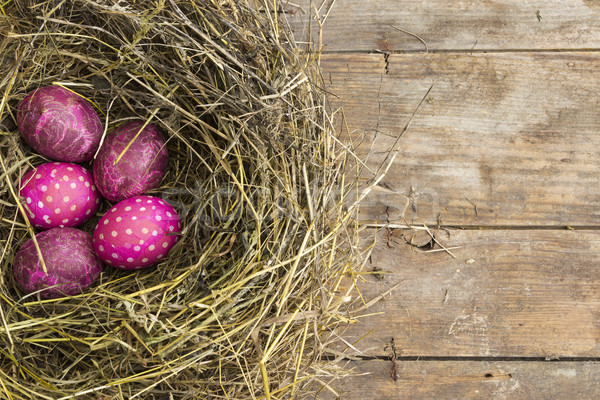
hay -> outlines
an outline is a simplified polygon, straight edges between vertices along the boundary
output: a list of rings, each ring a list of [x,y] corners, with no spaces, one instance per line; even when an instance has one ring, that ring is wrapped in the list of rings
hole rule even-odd
[[[15,399],[223,399],[312,397],[337,371],[321,359],[337,323],[347,321],[345,306],[352,284],[343,285],[344,275],[354,277],[356,233],[351,225],[355,207],[343,208],[348,183],[342,175],[349,156],[336,142],[314,59],[298,50],[274,2],[252,2],[248,0],[132,1],[84,0],[43,2],[10,0],[1,4],[0,85],[0,157],[1,264],[0,285],[0,398]],[[31,151],[20,138],[15,125],[15,107],[28,91],[47,84],[63,85],[95,103],[109,131],[130,118],[142,118],[158,125],[169,139],[170,167],[161,187],[151,193],[172,202],[184,220],[183,237],[165,261],[152,269],[131,273],[106,267],[99,283],[80,296],[46,301],[19,291],[12,277],[12,260],[17,250],[32,234],[18,208],[18,182],[28,167],[48,161]],[[89,232],[110,205],[105,200],[98,214],[81,228]]]

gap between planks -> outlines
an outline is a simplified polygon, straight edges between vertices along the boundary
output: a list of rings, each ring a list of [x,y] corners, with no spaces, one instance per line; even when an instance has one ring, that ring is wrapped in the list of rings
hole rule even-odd
[[[544,230],[545,231],[595,231],[600,230],[600,225],[516,225],[445,225],[443,224],[431,226],[414,224],[410,225],[397,224],[377,223],[370,224],[364,222],[362,227],[376,229],[422,229],[426,228],[432,230],[488,230],[527,231],[529,230],[534,231]]]
[[[367,356],[355,355],[342,358],[334,356],[322,356],[320,359],[324,361],[390,361],[394,360],[400,362],[533,362],[556,363],[598,362],[600,362],[600,357],[541,357],[523,356],[497,357],[465,356],[399,356],[395,357],[387,356]]]
[[[536,49],[517,49],[495,49],[489,48],[487,49],[443,49],[417,50],[408,49],[406,50],[384,50],[380,49],[364,50],[325,50],[320,53],[323,55],[337,55],[360,54],[392,54],[396,55],[409,54],[475,54],[486,53],[501,54],[524,53],[600,53],[600,48],[558,48]]]

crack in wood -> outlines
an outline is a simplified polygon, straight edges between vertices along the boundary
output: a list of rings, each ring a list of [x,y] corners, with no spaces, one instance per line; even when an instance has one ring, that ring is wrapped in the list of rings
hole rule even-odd
[[[389,358],[391,365],[389,371],[389,375],[395,383],[399,378],[399,372],[397,360],[399,356],[396,346],[394,338],[392,337],[389,344],[385,347],[390,349],[391,355]]]
[[[385,65],[384,68],[384,73],[387,75],[389,72],[389,68],[390,62],[389,60],[390,56],[390,52],[383,52]]]

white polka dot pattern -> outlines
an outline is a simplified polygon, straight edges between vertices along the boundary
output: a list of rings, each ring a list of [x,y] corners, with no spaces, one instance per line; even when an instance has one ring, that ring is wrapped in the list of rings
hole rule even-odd
[[[21,197],[25,199],[24,205],[30,217],[30,221],[36,228],[45,229],[62,226],[74,227],[84,223],[97,210],[100,200],[100,195],[89,188],[93,183],[93,178],[91,173],[80,165],[62,162],[56,162],[43,164],[25,174],[21,182],[20,193]],[[80,184],[73,186],[76,181],[83,181],[89,185]],[[55,216],[50,219],[49,215]]]
[[[167,203],[155,197],[142,195],[126,199],[113,206],[100,220],[94,232],[94,249],[103,261],[121,269],[131,270],[149,267],[166,257],[173,246],[177,243],[181,229],[181,221],[176,211]]]

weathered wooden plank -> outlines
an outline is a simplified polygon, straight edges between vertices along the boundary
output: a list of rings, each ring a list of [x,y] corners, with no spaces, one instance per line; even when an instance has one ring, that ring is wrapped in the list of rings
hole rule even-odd
[[[424,51],[426,42],[428,50],[483,50],[544,49],[587,49],[600,47],[600,3],[595,0],[537,0],[529,1],[511,0],[495,1],[491,0],[473,1],[445,0],[379,0],[375,2],[367,2],[359,0],[311,0],[321,10],[318,14],[323,24],[323,39],[327,51]],[[310,0],[297,0],[297,7],[290,3],[284,8],[294,30],[297,40],[307,40],[312,8],[312,36],[316,39],[318,23]]]
[[[332,54],[323,56],[324,79],[336,97],[332,97],[333,108],[343,107],[347,126],[354,140],[365,139],[358,153],[363,156],[371,150],[369,164],[372,168],[381,163],[424,96],[432,88],[397,145],[398,155],[390,172],[363,207],[363,220],[404,222],[401,212],[408,196],[413,200],[407,216],[412,223],[415,213],[428,224],[473,225],[600,225],[600,141],[599,128],[600,53],[565,53],[465,54],[417,54],[391,55],[387,63],[381,54]],[[346,127],[339,118],[340,131]]]
[[[557,399],[584,400],[600,398],[600,385],[597,378],[600,373],[600,364],[596,362],[464,362],[438,361],[396,361],[396,382],[392,378],[392,361],[374,360],[347,363],[346,368],[354,368],[354,376],[330,383],[331,391],[327,389],[322,390],[317,398],[322,400],[335,398],[344,399],[409,399],[413,400],[426,399],[454,400],[479,399],[483,400],[496,399],[541,399]]]
[[[366,282],[361,286],[363,299],[368,302],[391,290],[382,300],[361,313],[366,315],[340,333],[348,343],[353,343],[361,355],[389,356],[391,338],[395,343],[398,356],[551,357],[600,357],[600,231],[524,231],[444,231],[436,233],[436,239],[452,252],[455,258],[442,251],[425,253],[407,244],[397,231],[379,233],[364,276]],[[346,347],[340,343],[336,350],[343,351]]]

